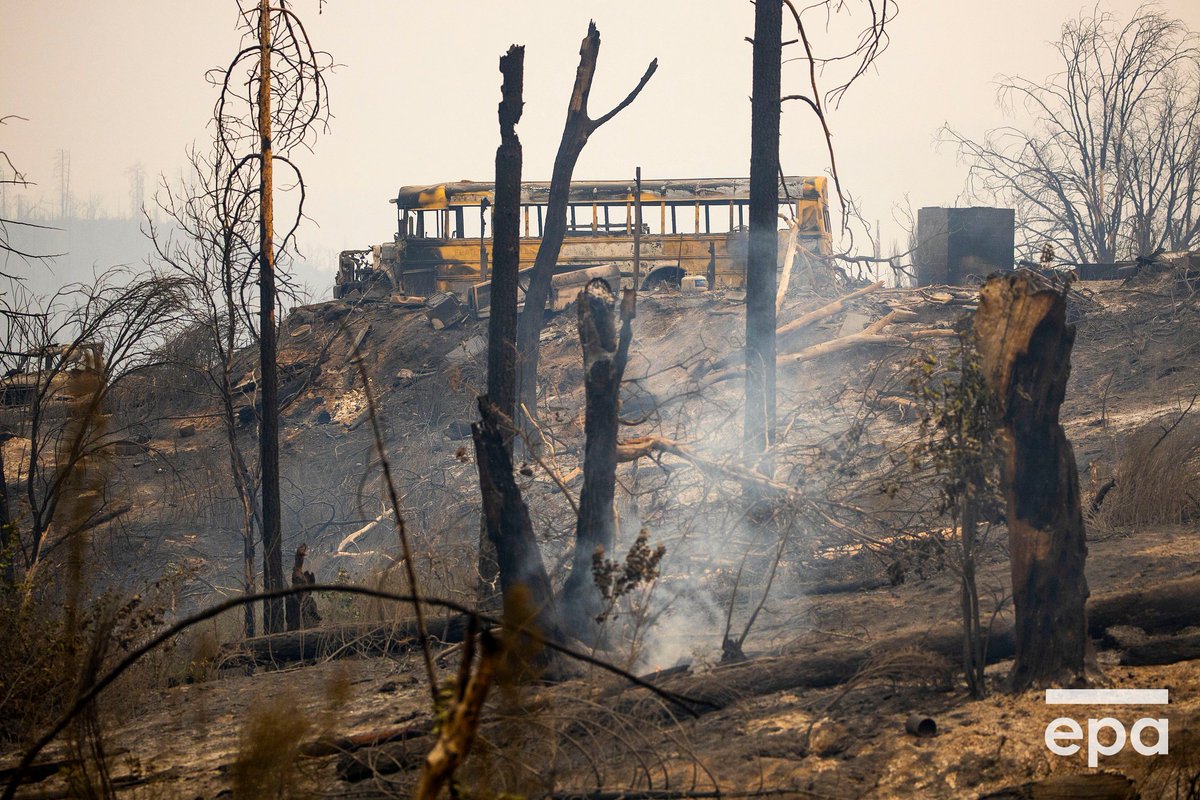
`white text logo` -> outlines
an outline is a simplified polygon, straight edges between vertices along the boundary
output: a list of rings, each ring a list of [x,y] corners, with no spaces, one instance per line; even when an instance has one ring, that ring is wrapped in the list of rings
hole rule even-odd
[[[1140,756],[1163,755],[1168,754],[1168,720],[1164,718],[1144,717],[1136,720],[1128,730],[1123,722],[1113,717],[1086,719],[1087,765],[1096,768],[1100,756],[1112,756],[1122,751],[1128,742]],[[1168,689],[1051,689],[1046,691],[1045,702],[1049,705],[1165,705],[1169,702]],[[1067,717],[1059,717],[1048,724],[1043,740],[1049,750],[1059,756],[1071,756],[1079,752],[1085,737],[1084,727],[1077,720]],[[1101,731],[1110,731],[1112,740],[1108,745],[1101,742]]]

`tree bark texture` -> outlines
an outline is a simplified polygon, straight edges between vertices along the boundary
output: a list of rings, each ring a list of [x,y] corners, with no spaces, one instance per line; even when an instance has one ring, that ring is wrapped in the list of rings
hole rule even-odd
[[[1065,322],[1065,296],[1037,286],[1028,272],[992,276],[983,287],[974,325],[986,381],[998,399],[1001,435],[1007,449],[1001,483],[1007,507],[1015,615],[1016,659],[1010,678],[1013,690],[1056,683],[1071,683],[1085,679],[1085,659],[1088,645],[1085,603],[1089,593],[1084,571],[1087,550],[1074,454],[1058,418],[1064,397],[1075,330]]]
[[[539,338],[544,322],[545,305],[549,295],[553,274],[567,227],[567,213],[570,185],[577,160],[592,133],[633,101],[657,69],[657,60],[652,61],[636,87],[622,102],[597,120],[588,117],[588,101],[600,46],[600,35],[593,21],[580,47],[580,59],[567,113],[562,139],[553,166],[543,234],[525,297],[525,305],[519,321],[517,338],[520,357],[518,373],[518,403],[524,405],[531,413],[535,413],[539,351]]]
[[[545,638],[561,638],[561,630],[550,582],[533,531],[527,506],[513,477],[511,454],[505,443],[513,422],[503,418],[485,395],[477,399],[482,421],[472,426],[487,535],[496,550],[501,588],[504,599],[506,620],[515,625],[534,624]]]
[[[782,3],[777,0],[761,0],[755,6],[755,29],[753,51],[749,223],[749,237],[746,273],[746,397],[744,417],[744,449],[746,457],[758,461],[771,447],[775,438],[776,384],[776,271],[778,256],[778,196]]]
[[[572,569],[563,590],[563,620],[569,632],[584,641],[593,641],[597,623],[594,617],[602,611],[603,600],[593,578],[593,557],[597,550],[612,554],[617,522],[614,510],[618,441],[620,388],[632,335],[635,296],[633,290],[626,290],[621,306],[622,322],[619,337],[615,325],[614,294],[604,280],[593,280],[580,295],[578,302],[578,327],[583,356],[585,383],[585,454]]]
[[[259,279],[260,287],[260,397],[262,408],[260,427],[260,457],[263,530],[264,590],[271,591],[283,588],[281,517],[279,474],[279,411],[276,360],[275,289],[274,271],[271,102],[271,50],[270,9],[268,0],[261,0],[259,25],[260,75],[259,93],[260,173]],[[281,599],[264,600],[264,633],[274,633],[284,630],[284,611]]]

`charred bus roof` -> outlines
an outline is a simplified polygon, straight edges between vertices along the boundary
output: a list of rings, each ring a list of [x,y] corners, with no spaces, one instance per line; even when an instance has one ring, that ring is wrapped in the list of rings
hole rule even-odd
[[[642,180],[642,203],[736,202],[749,200],[749,179],[743,178],[710,179]],[[430,210],[481,205],[482,200],[493,201],[494,183],[460,181],[426,186],[403,186],[391,202],[401,209]],[[571,183],[569,198],[570,204],[606,203],[611,204],[634,202],[634,181],[580,181]],[[823,177],[788,176],[779,183],[779,203],[788,203],[803,199],[824,199],[827,180]],[[550,182],[524,182],[521,188],[521,205],[545,205],[549,200]]]

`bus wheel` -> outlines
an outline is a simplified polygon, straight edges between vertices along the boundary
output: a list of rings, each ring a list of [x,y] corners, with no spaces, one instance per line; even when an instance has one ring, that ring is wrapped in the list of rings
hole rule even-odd
[[[653,290],[661,288],[669,288],[678,289],[685,272],[682,268],[674,267],[662,267],[652,271],[646,278],[641,286],[642,290]]]

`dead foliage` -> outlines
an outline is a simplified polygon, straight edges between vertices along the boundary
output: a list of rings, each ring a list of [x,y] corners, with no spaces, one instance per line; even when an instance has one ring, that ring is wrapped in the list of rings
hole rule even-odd
[[[285,694],[266,700],[250,712],[242,730],[237,756],[230,769],[234,798],[277,798],[281,800],[314,796],[314,785],[300,768],[301,744],[310,737],[312,722],[296,710],[293,699]]]
[[[1200,420],[1184,412],[1149,423],[1131,434],[1119,463],[1111,491],[1107,492],[1099,511],[1103,522],[1115,527],[1135,529],[1154,524],[1180,524],[1196,518],[1200,503]]]

